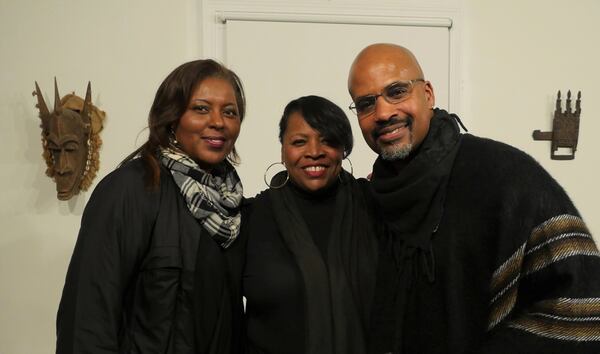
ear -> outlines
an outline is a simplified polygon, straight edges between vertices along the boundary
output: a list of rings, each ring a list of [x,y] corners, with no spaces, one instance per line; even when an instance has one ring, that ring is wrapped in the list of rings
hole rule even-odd
[[[426,81],[424,84],[424,88],[425,96],[428,106],[431,108],[435,107],[435,96],[433,87],[430,81]]]
[[[284,165],[285,167],[284,154],[284,148],[282,143],[281,148],[281,161]]]

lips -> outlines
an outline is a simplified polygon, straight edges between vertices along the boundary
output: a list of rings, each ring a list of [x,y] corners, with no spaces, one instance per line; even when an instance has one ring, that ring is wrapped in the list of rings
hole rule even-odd
[[[323,165],[313,165],[309,166],[306,166],[302,168],[302,169],[306,175],[312,178],[317,178],[321,177],[325,175],[326,169],[327,167]]]
[[[221,136],[210,136],[209,137],[205,137],[201,138],[211,147],[216,148],[223,148],[225,144],[225,138]]]
[[[400,139],[405,135],[410,128],[410,122],[407,118],[406,120],[385,127],[381,129],[375,130],[374,135],[375,139],[381,142],[386,143],[390,143]]]

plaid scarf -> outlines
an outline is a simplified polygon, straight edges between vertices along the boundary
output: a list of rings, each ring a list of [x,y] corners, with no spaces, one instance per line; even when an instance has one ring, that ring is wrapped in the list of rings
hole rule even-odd
[[[203,227],[221,247],[226,248],[232,244],[239,234],[241,218],[240,207],[243,194],[243,187],[234,167],[226,161],[211,174],[202,170],[197,163],[184,153],[168,148],[161,148],[159,155],[161,163],[170,171],[183,196],[190,211]]]

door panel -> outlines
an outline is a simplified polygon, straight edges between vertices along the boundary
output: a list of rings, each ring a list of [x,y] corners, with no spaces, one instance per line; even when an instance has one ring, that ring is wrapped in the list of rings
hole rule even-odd
[[[225,39],[224,62],[240,76],[245,87],[247,99],[247,114],[236,146],[242,159],[238,171],[243,182],[246,196],[252,196],[267,187],[263,181],[264,172],[268,165],[281,160],[281,151],[278,139],[278,123],[285,106],[290,100],[307,95],[318,95],[328,98],[344,109],[350,119],[355,140],[355,146],[351,156],[355,177],[366,177],[370,171],[376,156],[364,142],[356,117],[347,107],[351,101],[347,88],[347,76],[350,65],[357,53],[368,44],[379,42],[390,42],[409,47],[420,61],[426,79],[433,83],[436,97],[436,106],[448,108],[449,92],[449,29],[444,27],[370,25],[285,22],[238,21],[228,20],[225,27]],[[349,163],[343,162],[344,169],[350,170]]]

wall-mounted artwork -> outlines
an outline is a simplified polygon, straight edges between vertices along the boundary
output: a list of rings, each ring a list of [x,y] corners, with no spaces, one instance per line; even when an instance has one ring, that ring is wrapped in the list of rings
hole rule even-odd
[[[533,140],[547,140],[551,141],[551,159],[556,160],[571,160],[575,158],[575,152],[577,149],[581,109],[581,91],[578,92],[576,101],[575,110],[572,109],[571,102],[571,91],[569,90],[567,94],[566,104],[566,108],[563,112],[561,101],[561,92],[558,91],[554,116],[553,123],[553,130],[549,132],[542,132],[536,129],[533,133]],[[569,152],[565,154],[560,154],[558,149],[567,149]]]
[[[73,93],[60,97],[57,84],[55,78],[55,98],[52,112],[48,109],[40,89],[36,81],[33,95],[37,96],[39,115],[41,120],[43,157],[47,166],[46,175],[53,179],[56,184],[57,196],[58,200],[68,200],[82,190],[87,190],[91,184],[99,167],[99,151],[102,141],[99,134],[102,130],[105,117],[105,113],[91,103],[91,84],[88,82],[85,100]]]

